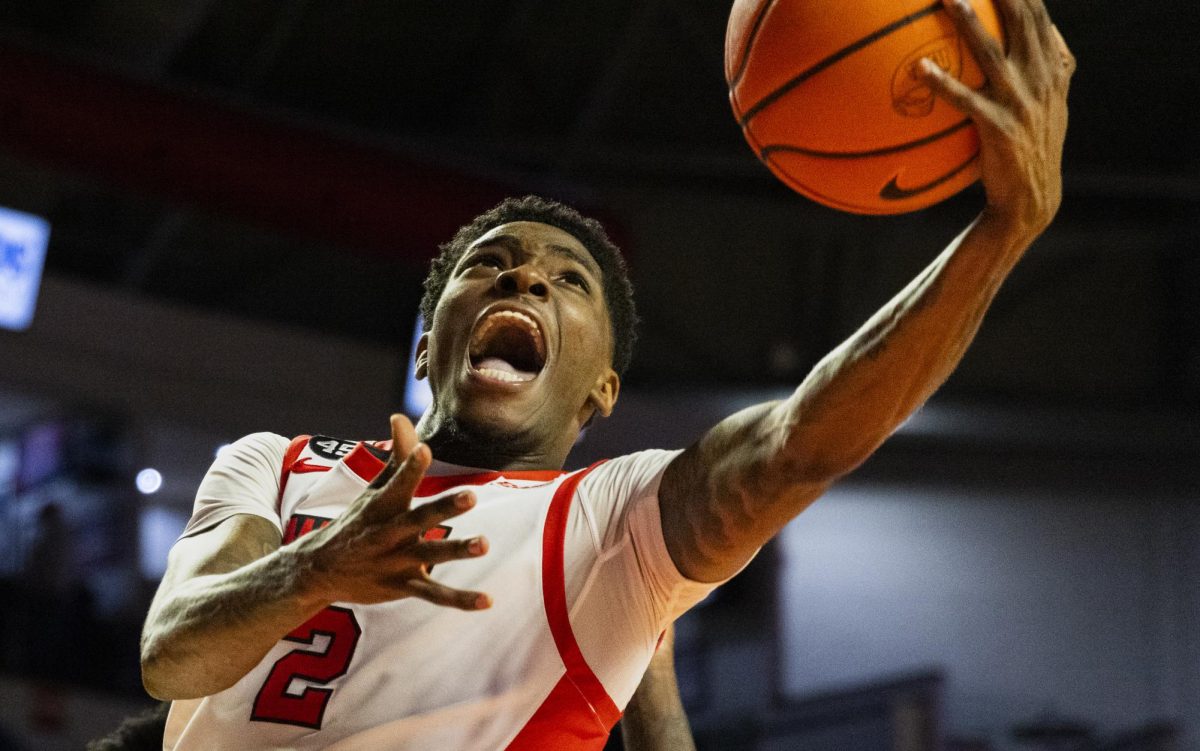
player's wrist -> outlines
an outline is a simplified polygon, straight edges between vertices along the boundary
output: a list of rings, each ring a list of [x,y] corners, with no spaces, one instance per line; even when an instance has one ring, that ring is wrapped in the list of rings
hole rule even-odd
[[[298,544],[281,547],[277,552],[280,564],[286,572],[289,592],[305,610],[317,610],[330,604],[337,599],[333,594],[331,578],[320,566],[317,559],[319,550],[310,545],[304,545],[302,541]]]
[[[972,230],[983,238],[984,244],[992,255],[1010,259],[1014,263],[1019,259],[1033,242],[1044,230],[1048,222],[1038,221],[1030,214],[989,205],[981,213]]]
[[[1048,191],[1031,191],[1029,195],[1002,203],[989,201],[981,216],[981,223],[986,225],[1013,238],[1015,242],[1029,244],[1047,228],[1056,214],[1061,203],[1061,194]]]

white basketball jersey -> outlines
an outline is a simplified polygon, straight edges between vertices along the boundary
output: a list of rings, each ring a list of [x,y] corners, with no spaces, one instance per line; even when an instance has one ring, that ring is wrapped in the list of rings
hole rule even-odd
[[[484,612],[462,612],[413,598],[369,606],[335,603],[289,633],[239,683],[211,697],[174,703],[163,748],[183,751],[218,749],[319,749],[421,751],[558,749],[565,751],[601,748],[645,670],[661,628],[714,587],[683,580],[667,556],[658,524],[657,483],[673,452],[645,452],[574,473],[450,470],[456,473],[424,478],[412,503],[416,506],[468,486],[477,495],[476,507],[423,534],[427,539],[488,537],[490,552],[482,558],[438,564],[430,575],[450,587],[488,592],[495,604]],[[278,522],[285,544],[326,524],[343,512],[382,468],[385,447],[303,435],[288,444],[272,480],[277,496],[263,505],[261,489],[240,500],[236,488],[213,500],[205,492],[222,477],[216,464],[201,488],[193,521],[185,535],[198,532],[235,513],[255,513]],[[246,467],[230,467],[230,477],[247,475]],[[272,452],[286,440],[275,436]]]

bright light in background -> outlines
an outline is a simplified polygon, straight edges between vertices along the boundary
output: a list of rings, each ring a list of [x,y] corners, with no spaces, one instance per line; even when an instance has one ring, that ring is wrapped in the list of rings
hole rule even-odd
[[[189,515],[179,510],[158,506],[149,506],[141,511],[139,523],[139,547],[140,569],[145,578],[158,579],[165,573],[167,557],[171,547],[185,528]]]
[[[50,231],[50,224],[44,218],[0,207],[0,327],[20,331],[29,328],[33,317]]]
[[[137,489],[142,493],[147,495],[155,493],[161,488],[163,479],[161,474],[158,470],[151,468],[146,468],[137,473],[135,481]]]
[[[432,402],[432,394],[428,384],[428,379],[418,380],[415,376],[415,354],[417,344],[423,331],[423,317],[418,315],[415,322],[404,390],[404,410],[406,414],[415,419],[419,418],[426,410]]]
[[[225,443],[217,447],[214,453],[215,458],[219,458],[225,454],[231,447],[231,444]]]

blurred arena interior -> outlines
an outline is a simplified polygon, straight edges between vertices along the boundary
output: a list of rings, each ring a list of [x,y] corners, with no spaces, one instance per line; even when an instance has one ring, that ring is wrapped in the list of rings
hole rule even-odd
[[[253,430],[384,438],[386,415],[405,400],[417,300],[428,259],[457,226],[508,194],[545,193],[601,218],[629,255],[644,327],[615,417],[589,429],[570,466],[642,447],[684,447],[719,416],[787,390],[946,244],[981,206],[978,188],[913,216],[867,218],[838,214],[790,194],[751,155],[730,114],[721,65],[727,4],[674,0],[499,0],[475,3],[281,0],[0,0],[0,207],[49,222],[49,242],[32,322],[0,330],[0,589],[0,749],[75,749],[151,703],[139,686],[136,643],[140,620],[205,468],[221,446]],[[701,749],[1157,751],[1200,747],[1200,123],[1194,106],[1196,5],[1177,0],[1135,7],[1097,0],[1049,7],[1080,62],[1072,90],[1063,211],[1006,285],[963,364],[942,391],[860,470],[792,524],[742,575],[679,623],[680,687]],[[14,240],[0,247],[0,272],[16,274],[34,255]]]

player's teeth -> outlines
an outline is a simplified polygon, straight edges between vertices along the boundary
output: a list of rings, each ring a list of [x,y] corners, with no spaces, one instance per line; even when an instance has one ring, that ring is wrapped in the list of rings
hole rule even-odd
[[[534,320],[525,314],[515,311],[499,311],[488,316],[478,328],[472,338],[472,343],[477,344],[483,340],[492,327],[496,325],[500,318],[506,318],[522,322],[534,338],[539,354],[544,355],[544,347],[541,329]]]
[[[481,374],[494,379],[509,382],[525,382],[530,379],[520,377],[514,374],[490,368],[484,368],[477,371]]]

